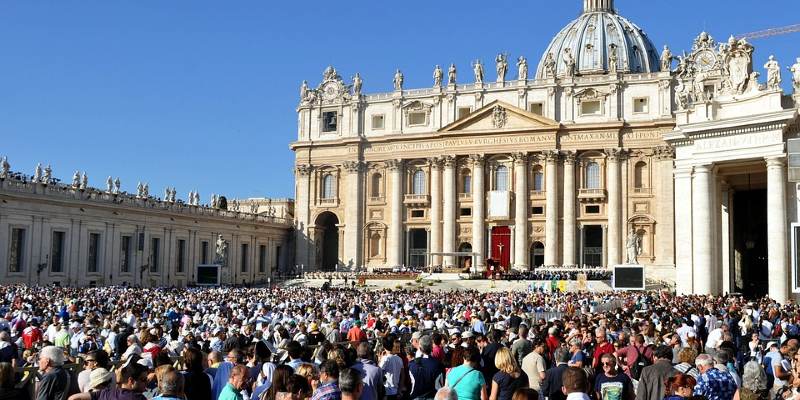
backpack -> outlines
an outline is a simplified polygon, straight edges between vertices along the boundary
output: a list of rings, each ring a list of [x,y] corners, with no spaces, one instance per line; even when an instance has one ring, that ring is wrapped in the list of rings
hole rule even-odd
[[[632,378],[638,380],[640,379],[642,371],[645,367],[651,365],[651,362],[634,346],[635,351],[636,349],[637,355],[636,361],[630,368],[630,373]]]

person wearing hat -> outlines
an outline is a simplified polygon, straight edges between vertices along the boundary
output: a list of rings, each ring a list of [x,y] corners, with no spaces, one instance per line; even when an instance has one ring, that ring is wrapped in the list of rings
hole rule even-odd
[[[325,335],[321,333],[318,324],[315,322],[311,322],[308,327],[308,346],[316,346],[320,344],[325,341]]]
[[[89,385],[91,380],[90,376],[92,371],[96,369],[105,369],[107,372],[110,367],[110,360],[108,354],[102,350],[97,350],[88,353],[83,359],[84,365],[84,369],[78,375],[77,379],[80,392],[85,392],[89,390]]]
[[[109,387],[112,383],[113,379],[113,374],[104,368],[96,368],[91,371],[90,375],[90,379],[85,391],[92,392],[98,392]]]
[[[94,399],[123,400],[144,400],[147,398],[142,394],[145,392],[148,379],[148,369],[137,363],[132,362],[122,366],[117,371],[118,383],[115,387],[109,386],[92,393],[88,392],[81,393],[70,396],[68,400],[90,400]],[[98,371],[97,375],[98,381],[102,380]]]

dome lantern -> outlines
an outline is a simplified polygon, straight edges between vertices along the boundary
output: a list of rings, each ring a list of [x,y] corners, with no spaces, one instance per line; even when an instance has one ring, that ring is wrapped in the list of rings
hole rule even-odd
[[[614,12],[614,4],[613,0],[584,0],[584,13],[597,12]]]

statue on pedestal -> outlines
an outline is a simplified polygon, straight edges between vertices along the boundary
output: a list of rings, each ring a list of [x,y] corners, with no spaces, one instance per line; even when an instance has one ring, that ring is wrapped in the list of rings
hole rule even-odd
[[[440,66],[436,64],[433,74],[434,83],[433,88],[437,88],[442,86],[443,72]]]
[[[144,188],[142,183],[138,181],[137,186],[137,197],[143,197],[143,192]]]
[[[665,45],[661,54],[660,63],[661,61],[661,72],[670,72],[673,58],[673,56],[668,46]]]
[[[223,239],[223,235],[219,234],[216,241],[215,248],[215,254],[214,263],[218,264],[222,266],[226,266],[226,264],[228,253],[228,246],[227,241]]]
[[[34,183],[39,183],[42,179],[42,170],[41,163],[37,163],[37,165],[35,168],[34,175],[32,181]]]
[[[80,172],[76,170],[73,176],[72,181],[72,188],[76,188],[75,189],[79,188],[80,184]]]
[[[106,182],[107,188],[106,192],[110,194],[113,193],[113,183],[114,185],[113,178],[110,176],[109,175]]]
[[[88,177],[85,171],[84,171],[82,175],[80,189],[84,190],[88,188]]]
[[[121,182],[119,177],[118,176],[114,182],[114,192],[115,194],[119,194],[121,191]]]
[[[401,91],[403,87],[404,79],[404,77],[400,69],[397,69],[393,80],[394,89],[397,91]]]
[[[353,94],[357,96],[359,96],[361,93],[363,82],[362,78],[361,78],[359,73],[355,73],[357,74],[352,78],[353,84]]]
[[[481,84],[483,83],[484,75],[484,71],[483,66],[480,60],[476,60],[473,64],[473,70],[476,84]]]
[[[518,69],[518,79],[522,81],[527,81],[528,77],[528,64],[527,60],[524,56],[520,56],[518,59],[517,63]]]
[[[300,100],[303,101],[307,98],[309,90],[308,81],[304,80],[301,85],[300,92]]]
[[[142,191],[142,197],[147,198],[149,197],[149,185],[148,183],[144,183]]]
[[[556,75],[556,63],[555,61],[552,53],[548,53],[546,57],[544,62],[545,70],[545,77],[548,78],[555,77]]]
[[[501,53],[497,55],[495,60],[496,62],[496,69],[497,75],[496,82],[505,82],[506,77],[508,68],[507,55]]]
[[[570,48],[564,48],[564,54],[563,61],[566,67],[565,76],[569,77],[573,77],[575,74],[575,69],[576,63]]]
[[[0,179],[5,179],[7,178],[10,171],[10,165],[7,160],[7,157],[4,156],[0,162]]]
[[[45,167],[43,176],[42,181],[42,183],[46,185],[50,183],[51,183],[52,175],[52,169],[50,165],[48,163],[47,167]]]
[[[456,67],[455,65],[451,63],[451,64],[448,71],[448,84],[450,85],[454,85],[456,84],[457,72]]]
[[[796,92],[800,92],[800,57],[798,57],[795,64],[790,67],[789,68],[789,69],[792,73],[793,84],[795,91]]]
[[[609,52],[608,69],[609,73],[613,74],[617,73],[618,65],[618,57],[616,47],[616,45],[612,44],[609,47]]]
[[[631,228],[628,236],[626,240],[626,249],[627,251],[626,264],[634,265],[638,264],[637,258],[641,253],[641,238],[636,232],[634,228]]]
[[[763,66],[767,71],[767,90],[774,90],[779,89],[782,81],[780,67],[778,61],[775,60],[773,55],[769,55],[769,61]]]
[[[217,195],[212,193],[211,198],[211,207],[215,209],[218,208],[218,197]]]

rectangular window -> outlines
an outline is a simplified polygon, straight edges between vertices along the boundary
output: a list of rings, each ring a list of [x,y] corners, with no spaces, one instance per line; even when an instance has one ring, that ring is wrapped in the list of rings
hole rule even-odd
[[[424,112],[409,112],[408,115],[408,125],[411,126],[416,126],[425,125],[426,123],[426,113]]]
[[[599,214],[600,212],[600,206],[598,205],[587,205],[585,208],[585,213],[588,214]]]
[[[465,175],[463,179],[463,189],[462,193],[470,193],[472,192],[471,185],[471,176],[469,175]]]
[[[472,109],[471,107],[459,107],[457,111],[457,119],[461,119],[466,117],[471,113]]]
[[[64,246],[65,242],[65,232],[59,231],[54,231],[52,233],[51,254],[50,252],[51,262],[51,272],[59,273],[63,271]]]
[[[121,236],[120,246],[120,271],[124,273],[130,272],[131,248],[132,240],[132,236]]]
[[[471,216],[472,214],[472,209],[470,208],[460,208],[460,216]]]
[[[601,101],[585,101],[581,103],[581,115],[587,116],[591,116],[602,115]]]
[[[259,272],[262,273],[266,272],[267,252],[267,246],[265,245],[260,245],[259,248]]]
[[[633,100],[634,104],[634,113],[648,113],[649,111],[649,104],[648,98],[636,98]]]
[[[544,213],[544,207],[538,206],[536,206],[531,208],[531,214],[534,215],[543,215]]]
[[[281,250],[282,250],[281,246],[277,246],[275,250],[275,265],[278,270],[280,270]]]
[[[384,115],[373,115],[371,119],[371,126],[373,130],[383,130],[384,128],[384,122],[385,118]]]
[[[715,91],[715,87],[712,83],[712,85],[705,85],[704,88],[704,92],[707,99],[713,99],[714,97]]]
[[[411,217],[414,218],[424,218],[425,214],[425,212],[426,211],[417,209],[415,210],[411,210]]]
[[[336,111],[328,111],[323,113],[323,117],[322,115],[323,122],[322,133],[331,133],[337,131],[337,122],[338,116]]]
[[[208,258],[209,242],[207,241],[202,241],[201,244],[201,264],[203,265],[207,265],[208,263]]]
[[[144,251],[145,241],[145,236],[144,232],[140,232],[138,238],[138,251]]]
[[[531,103],[529,106],[529,110],[531,113],[543,116],[543,103],[539,102],[540,103]]]
[[[99,257],[100,239],[100,233],[89,233],[89,244],[87,260],[87,271],[90,273],[94,273],[98,272]]]
[[[160,249],[160,238],[151,238],[150,258],[149,263],[150,261],[150,272],[157,273],[159,269]]]
[[[21,272],[24,264],[24,255],[26,231],[22,228],[12,228],[11,234],[9,268],[10,272]]]
[[[247,244],[241,244],[241,253],[240,257],[241,257],[240,263],[241,267],[241,272],[247,272],[248,267],[247,263],[248,259],[248,249],[249,245]]]
[[[186,240],[179,239],[177,245],[178,246],[177,253],[178,251],[177,258],[177,272],[181,273],[185,271],[186,257]]]

